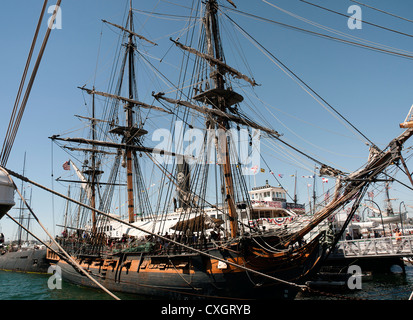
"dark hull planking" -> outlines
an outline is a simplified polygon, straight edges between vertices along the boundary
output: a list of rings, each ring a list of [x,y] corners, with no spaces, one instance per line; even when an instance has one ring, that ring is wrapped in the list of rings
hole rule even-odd
[[[245,299],[294,299],[300,288],[270,279],[228,264],[224,265],[220,261],[198,254],[162,255],[153,255],[146,253],[122,253],[105,259],[87,257],[77,258],[77,262],[106,288],[111,291],[128,293],[162,299],[183,299],[222,298]],[[317,240],[288,253],[268,254],[259,247],[249,249],[248,254],[240,255],[237,251],[213,249],[210,254],[277,278],[296,283],[303,283],[306,278],[316,270],[319,265],[324,253]],[[63,280],[76,284],[91,287],[97,287],[93,282],[66,262],[60,260],[57,265],[61,268]]]

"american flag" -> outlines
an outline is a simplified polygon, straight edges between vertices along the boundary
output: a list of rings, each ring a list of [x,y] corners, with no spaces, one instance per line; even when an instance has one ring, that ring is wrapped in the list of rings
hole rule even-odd
[[[62,165],[64,166],[62,166],[64,170],[70,170],[70,163],[71,162],[67,161]]]

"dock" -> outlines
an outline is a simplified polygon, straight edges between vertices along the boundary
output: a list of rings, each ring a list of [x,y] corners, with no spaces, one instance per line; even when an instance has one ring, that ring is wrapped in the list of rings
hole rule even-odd
[[[324,263],[319,272],[307,283],[312,289],[321,290],[327,292],[344,292],[348,290],[348,280],[352,274],[349,268],[351,266],[359,266],[362,273],[363,280],[369,280],[374,273],[392,273],[392,266],[399,266],[404,274],[406,273],[404,259],[409,258],[413,258],[413,234],[399,237],[391,237],[369,238],[353,240],[347,240],[339,241],[335,249]]]
[[[351,240],[339,241],[337,249],[337,253],[342,254],[344,258],[359,258],[382,257],[400,257],[413,256],[413,235],[406,235],[408,236],[395,237],[368,238],[366,239]]]

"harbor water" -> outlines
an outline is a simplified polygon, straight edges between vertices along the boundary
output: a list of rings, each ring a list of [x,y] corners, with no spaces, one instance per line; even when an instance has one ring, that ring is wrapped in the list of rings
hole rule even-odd
[[[51,275],[46,274],[24,273],[18,272],[0,271],[0,301],[9,300],[85,300],[114,300],[109,295],[101,290],[73,285],[64,281],[61,284],[61,288],[52,288],[56,286],[56,282],[54,279],[50,280]],[[139,299],[143,299],[132,295],[122,294],[116,294],[121,300]],[[51,285],[52,289],[49,288],[49,282]]]
[[[362,278],[361,281],[361,289],[353,289],[351,290],[347,288],[343,291],[335,290],[328,292],[324,292],[320,289],[320,294],[299,294],[295,300],[335,300],[358,301],[382,301],[386,300],[391,301],[399,300],[397,301],[408,300],[413,290],[413,265],[405,265],[405,274],[399,266],[395,266],[391,268],[391,272],[385,274],[377,273],[366,279]]]
[[[66,282],[62,280],[61,288],[49,289],[49,283],[56,283],[50,280],[51,275],[22,273],[14,272],[0,271],[0,300],[104,300],[113,300],[113,298],[101,290],[77,286]],[[404,275],[401,270],[394,268],[391,273],[385,274],[377,274],[367,280],[362,280],[362,289],[346,290],[342,292],[327,292],[320,294],[298,294],[295,300],[352,300],[356,301],[365,300],[408,300],[413,289],[413,266],[407,264]],[[144,300],[145,298],[133,295],[115,293],[122,300]]]

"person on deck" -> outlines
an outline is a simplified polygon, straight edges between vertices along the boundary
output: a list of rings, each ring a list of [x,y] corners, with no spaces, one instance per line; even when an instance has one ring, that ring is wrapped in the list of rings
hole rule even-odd
[[[395,234],[396,240],[397,242],[401,242],[401,237],[402,235],[399,229],[396,229],[396,233]]]

